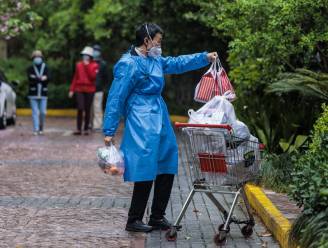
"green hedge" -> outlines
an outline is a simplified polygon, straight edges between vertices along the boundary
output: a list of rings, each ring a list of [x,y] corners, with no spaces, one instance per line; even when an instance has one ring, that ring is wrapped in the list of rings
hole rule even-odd
[[[300,157],[295,165],[294,171],[292,174],[292,182],[290,188],[290,196],[296,201],[299,206],[304,208],[301,216],[294,222],[291,233],[291,240],[295,241],[302,247],[312,248],[316,247],[328,247],[328,161],[328,106],[323,106],[324,111],[321,116],[317,121],[314,127],[313,140],[308,151],[304,155]]]

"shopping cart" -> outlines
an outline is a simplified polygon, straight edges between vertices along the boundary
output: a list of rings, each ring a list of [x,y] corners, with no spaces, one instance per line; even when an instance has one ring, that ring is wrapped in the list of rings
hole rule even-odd
[[[229,125],[214,125],[175,123],[175,127],[179,130],[178,135],[179,137],[180,161],[187,169],[193,183],[192,188],[173,226],[167,231],[166,236],[167,240],[172,241],[176,240],[177,236],[177,231],[181,228],[180,223],[195,193],[198,192],[204,193],[214,204],[223,215],[225,221],[218,228],[218,232],[214,237],[214,241],[218,246],[226,242],[226,237],[230,230],[230,223],[244,224],[241,230],[243,236],[247,238],[252,235],[255,224],[245,192],[244,187],[245,183],[255,178],[260,170],[260,150],[261,146],[258,142],[256,138],[252,136],[246,140],[234,136],[232,129]],[[240,220],[233,215],[237,203],[240,196],[244,201],[248,216],[247,220]],[[216,199],[213,193],[230,194],[235,195],[232,204],[228,210]]]

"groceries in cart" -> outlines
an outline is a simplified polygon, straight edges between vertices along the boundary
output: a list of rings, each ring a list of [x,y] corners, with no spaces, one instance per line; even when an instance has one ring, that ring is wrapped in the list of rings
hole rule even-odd
[[[125,167],[124,165],[124,161],[122,153],[118,150],[116,148],[113,143],[108,146],[102,147],[97,149],[97,152],[98,164],[104,173],[114,175],[122,175],[124,172]]]
[[[236,95],[232,85],[218,57],[211,65],[209,69],[202,77],[200,81],[197,85],[195,90],[194,99],[195,101],[205,103],[211,100],[215,96],[223,96],[230,101],[236,100]]]
[[[226,124],[231,126],[233,131],[233,135],[241,139],[248,139],[251,135],[249,130],[246,124],[237,119],[233,105],[223,96],[216,96],[213,98],[198,110],[194,112],[193,108],[188,110],[189,119],[188,123],[193,124]]]
[[[223,96],[215,96],[197,111],[191,110],[188,111],[190,124],[228,125],[232,130],[225,129],[201,128],[203,129],[193,130],[193,135],[205,135],[206,139],[204,143],[198,144],[200,150],[198,157],[200,164],[200,169],[204,172],[227,173],[228,175],[223,178],[226,184],[232,184],[237,181],[242,182],[248,181],[253,175],[248,172],[251,171],[256,167],[256,172],[259,168],[260,154],[259,150],[258,139],[250,134],[249,129],[246,124],[237,119],[233,105]],[[190,131],[186,130],[186,132],[190,135]],[[209,163],[212,167],[209,169]]]
[[[242,225],[241,230],[242,235],[246,238],[252,235],[255,223],[245,191],[245,183],[256,178],[259,172],[260,164],[259,143],[255,137],[250,135],[248,139],[244,139],[234,136],[234,132],[229,124],[206,124],[184,123],[174,123],[179,133],[180,162],[185,168],[190,177],[191,189],[176,220],[173,225],[166,233],[166,237],[169,241],[177,239],[177,232],[181,227],[180,223],[196,192],[202,193],[206,195],[223,215],[223,223],[218,225],[217,231],[214,236],[214,241],[216,245],[224,245],[227,240],[227,236],[230,231],[230,224],[235,224]],[[221,202],[217,199],[215,194],[229,194],[233,195],[233,201],[228,203]],[[239,216],[235,209],[239,203],[239,199],[242,199],[248,215]],[[243,125],[240,132],[245,132]]]
[[[256,137],[251,135],[247,125],[237,119],[231,100],[235,99],[235,94],[224,70],[217,70],[218,64],[215,63],[203,77],[197,86],[195,94],[195,101],[207,103],[197,111],[191,110],[188,111],[189,117],[189,123],[174,123],[179,134],[180,162],[185,168],[190,177],[192,185],[191,190],[176,220],[171,228],[166,232],[166,237],[168,241],[176,240],[177,236],[177,232],[181,227],[180,223],[196,192],[202,193],[206,195],[223,215],[223,223],[218,226],[214,239],[215,245],[225,245],[227,236],[230,231],[230,224],[234,223],[239,225],[242,224],[241,232],[246,239],[252,235],[255,223],[245,191],[245,183],[256,178],[259,172],[261,159],[259,149],[261,145]],[[225,207],[213,194],[232,194],[234,197],[231,206]],[[240,197],[243,201],[247,212],[247,216],[240,219],[234,215],[236,205],[238,205]]]
[[[188,111],[189,119],[189,123],[200,124],[220,124],[227,123],[231,124],[237,121],[233,105],[224,97],[222,96],[215,96],[208,102],[202,107],[199,110],[195,111],[191,109]]]

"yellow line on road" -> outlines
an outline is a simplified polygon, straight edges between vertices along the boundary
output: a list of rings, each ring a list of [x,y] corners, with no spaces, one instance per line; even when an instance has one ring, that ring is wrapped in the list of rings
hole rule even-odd
[[[75,117],[76,115],[76,109],[48,109],[47,112],[47,116],[58,117]],[[32,112],[31,109],[27,108],[18,108],[16,112],[18,116],[31,116]],[[171,115],[171,121],[174,122],[187,122],[189,117],[176,115]]]
[[[76,115],[76,110],[74,109],[48,109],[47,112],[47,116],[60,117],[75,117]],[[31,116],[32,112],[31,109],[27,108],[20,108],[16,110],[16,114],[19,116]]]

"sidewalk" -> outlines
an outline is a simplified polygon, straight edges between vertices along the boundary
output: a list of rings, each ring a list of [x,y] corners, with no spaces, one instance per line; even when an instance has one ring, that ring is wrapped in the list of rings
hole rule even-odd
[[[297,207],[295,203],[290,200],[286,194],[278,193],[268,190],[264,190],[264,191],[267,196],[275,206],[276,206],[286,219],[288,219],[291,224],[297,217],[301,212],[301,208]]]
[[[163,247],[215,247],[213,243],[213,237],[218,225],[222,223],[222,218],[212,203],[197,192],[182,222],[182,229],[178,234],[178,240],[174,242],[167,242],[164,236],[164,232],[155,231],[149,234],[132,234],[124,231],[125,222],[130,201],[132,185],[125,183],[118,177],[109,177],[101,172],[97,167],[95,157],[95,151],[97,147],[102,145],[102,135],[98,133],[87,136],[75,137],[71,135],[75,125],[75,120],[71,118],[48,118],[44,136],[32,136],[31,118],[19,117],[17,126],[0,132],[0,172],[1,176],[0,187],[0,247],[119,247],[145,247],[150,248]],[[260,220],[256,219],[255,231],[252,237],[247,240],[241,234],[239,226],[232,224],[226,247],[280,247],[267,232]],[[190,190],[189,178],[186,174],[185,168],[180,167],[180,173],[175,182],[166,217],[173,221],[181,209],[182,205]],[[231,197],[218,197],[220,201],[231,204]],[[235,213],[239,215],[244,215],[242,208],[238,206]]]

